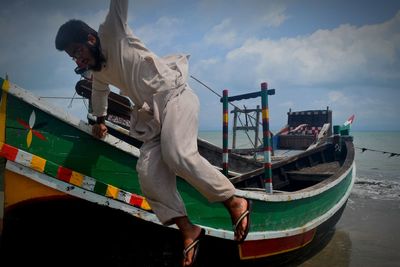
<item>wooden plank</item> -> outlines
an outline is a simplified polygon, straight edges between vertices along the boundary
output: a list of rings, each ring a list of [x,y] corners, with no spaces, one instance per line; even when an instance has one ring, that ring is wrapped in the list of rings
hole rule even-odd
[[[335,174],[333,172],[317,173],[308,173],[306,174],[301,172],[297,172],[293,171],[294,172],[286,172],[286,175],[287,173],[289,179],[295,181],[305,181],[309,182],[310,181],[319,182],[324,180]]]

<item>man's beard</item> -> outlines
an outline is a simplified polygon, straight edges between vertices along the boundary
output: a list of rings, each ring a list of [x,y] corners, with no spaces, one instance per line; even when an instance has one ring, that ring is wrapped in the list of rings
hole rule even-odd
[[[103,65],[106,61],[104,56],[102,52],[101,53],[101,48],[99,44],[99,43],[95,45],[91,45],[87,44],[88,47],[90,52],[92,55],[95,61],[95,64],[92,66],[88,66],[88,69],[91,70],[95,71],[99,71],[102,69]]]

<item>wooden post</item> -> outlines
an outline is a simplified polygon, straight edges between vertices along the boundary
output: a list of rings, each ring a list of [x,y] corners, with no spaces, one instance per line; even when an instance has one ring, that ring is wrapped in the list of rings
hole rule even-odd
[[[223,91],[223,99],[222,97],[223,105],[223,156],[222,160],[223,174],[228,177],[228,90],[226,89],[224,90]]]
[[[237,125],[237,121],[239,109],[236,106],[234,109],[234,115],[233,130],[233,134],[232,149],[235,149],[236,147],[236,135]]]
[[[269,121],[268,98],[268,86],[266,82],[261,84],[262,111],[263,125],[263,132],[264,154],[264,183],[265,189],[267,193],[273,193],[272,176],[272,172],[271,153],[272,149],[271,144],[271,139],[269,127]]]
[[[255,139],[254,148],[257,149],[258,145],[258,140],[259,128],[260,114],[259,110],[260,106],[258,105],[257,104],[256,111],[257,109],[256,113],[255,132]]]

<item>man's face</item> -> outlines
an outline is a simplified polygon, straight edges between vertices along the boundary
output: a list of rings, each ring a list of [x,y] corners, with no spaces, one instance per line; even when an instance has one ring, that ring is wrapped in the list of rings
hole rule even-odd
[[[88,44],[76,43],[71,43],[65,50],[68,55],[75,61],[79,68],[85,68],[90,69],[95,66],[96,66],[97,62],[97,60],[90,49],[89,48]]]

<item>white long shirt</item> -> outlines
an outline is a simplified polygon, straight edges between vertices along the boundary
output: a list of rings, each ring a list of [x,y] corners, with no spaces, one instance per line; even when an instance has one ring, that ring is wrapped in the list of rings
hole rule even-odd
[[[109,12],[103,24],[100,25],[98,33],[102,50],[106,60],[105,66],[99,71],[93,73],[92,96],[92,101],[93,115],[98,116],[105,116],[107,113],[107,98],[110,91],[109,85],[113,85],[121,90],[121,94],[128,96],[136,106],[136,112],[143,110],[153,117],[155,109],[162,109],[162,107],[153,107],[161,102],[165,104],[177,89],[184,87],[187,81],[188,65],[187,61],[188,57],[184,55],[176,55],[163,58],[160,58],[148,49],[132,32],[127,23],[128,0],[111,0]],[[141,116],[133,115],[138,120],[150,120],[150,116]],[[143,129],[138,129],[143,136]],[[155,114],[157,118],[160,114]],[[160,97],[164,98],[160,101]]]

